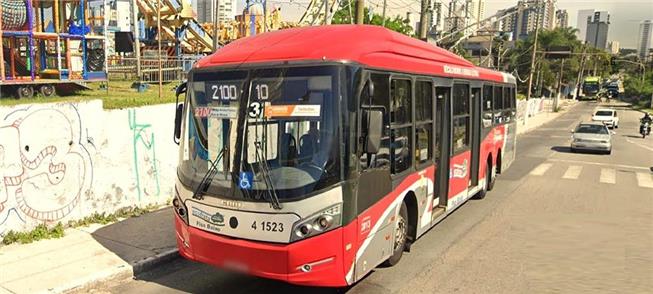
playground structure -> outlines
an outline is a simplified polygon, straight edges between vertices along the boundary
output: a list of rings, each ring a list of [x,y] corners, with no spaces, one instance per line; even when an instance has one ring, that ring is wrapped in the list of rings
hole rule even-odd
[[[165,42],[167,47],[174,47],[175,51],[165,51],[177,56],[184,54],[202,54],[214,52],[212,36],[198,23],[194,17],[190,1],[186,0],[135,0],[136,4],[142,18],[139,19],[140,40],[152,44],[156,43],[159,34],[158,32],[157,15],[160,4],[161,26],[161,30],[160,34],[162,42]]]
[[[13,92],[20,98],[33,96],[36,91],[45,96],[51,96],[58,92],[64,92],[87,88],[83,82],[92,81],[105,81],[107,77],[106,40],[104,33],[104,5],[93,5],[87,0],[1,0],[0,5],[0,43],[3,49],[0,54],[0,89],[3,93]]]

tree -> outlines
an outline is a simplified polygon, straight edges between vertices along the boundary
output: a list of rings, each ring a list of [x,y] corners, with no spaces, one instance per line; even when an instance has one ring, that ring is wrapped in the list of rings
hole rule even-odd
[[[333,24],[347,24],[354,23],[352,17],[355,12],[355,1],[341,1],[339,8],[334,14],[332,21]],[[409,36],[413,36],[413,30],[408,19],[402,17],[397,15],[393,18],[387,17],[385,19],[385,27],[389,29]],[[379,26],[383,25],[383,18],[380,14],[373,13],[366,7],[364,11],[364,24],[380,25]]]
[[[606,52],[583,44],[576,38],[576,29],[567,27],[565,28],[557,28],[553,30],[542,30],[538,37],[538,51],[544,51],[550,48],[563,46],[571,49],[572,55],[565,59],[564,67],[562,73],[562,84],[570,84],[575,86],[581,66],[581,53],[584,51],[590,54],[585,60],[585,71],[593,73],[596,68],[596,75],[607,77],[612,71],[610,64],[610,55]],[[517,41],[512,49],[507,54],[505,61],[508,62],[507,68],[512,72],[516,72],[520,77],[524,78],[531,70],[530,66],[531,56],[534,40],[534,34],[530,34],[526,39]],[[536,90],[541,90],[541,88],[547,88],[556,89],[558,82],[556,78],[560,71],[562,63],[560,59],[546,59],[544,54],[538,52],[536,56],[536,65],[533,85]],[[527,83],[522,83],[517,86],[521,92],[526,92]],[[542,87],[538,87],[541,83]]]

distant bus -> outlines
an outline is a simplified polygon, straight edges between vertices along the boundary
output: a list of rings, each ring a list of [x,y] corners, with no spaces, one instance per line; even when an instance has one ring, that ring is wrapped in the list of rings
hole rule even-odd
[[[179,94],[186,93],[184,102],[178,105],[175,121],[175,139],[180,149],[174,200],[176,235],[180,254],[188,259],[257,276],[305,285],[341,287],[353,284],[382,263],[394,266],[411,243],[472,197],[483,198],[493,186],[497,175],[508,168],[515,158],[516,132],[515,78],[510,74],[477,67],[448,51],[378,26],[337,25],[296,28],[272,32],[238,40],[197,62],[189,74],[189,81],[180,87]]]
[[[582,99],[594,99],[598,98],[602,88],[601,83],[601,78],[599,77],[587,77],[583,80],[581,100]]]

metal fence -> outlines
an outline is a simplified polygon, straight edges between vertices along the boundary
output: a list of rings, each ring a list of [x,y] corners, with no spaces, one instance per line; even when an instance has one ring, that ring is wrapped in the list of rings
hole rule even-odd
[[[108,70],[109,80],[127,80],[138,81],[146,83],[158,83],[160,78],[165,83],[178,81],[186,79],[188,73],[192,66],[202,56],[188,56],[171,58],[167,57],[161,59],[161,76],[159,76],[159,58],[140,58],[140,64],[141,72],[139,77],[137,69],[137,62],[136,58],[128,57],[113,56],[108,58]]]

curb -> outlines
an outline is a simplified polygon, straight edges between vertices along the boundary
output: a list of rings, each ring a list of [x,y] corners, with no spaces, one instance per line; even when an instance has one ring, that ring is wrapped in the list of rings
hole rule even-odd
[[[134,277],[148,271],[160,265],[171,261],[179,257],[179,253],[177,247],[172,249],[168,250],[155,255],[144,259],[137,262],[132,265],[132,271]]]
[[[178,250],[177,248],[173,248],[150,257],[134,262],[133,264],[120,266],[96,273],[79,280],[75,281],[70,284],[55,288],[48,289],[48,293],[86,293],[93,289],[98,287],[107,282],[113,280],[123,280],[133,278],[157,267],[162,264],[169,262],[179,257]]]

